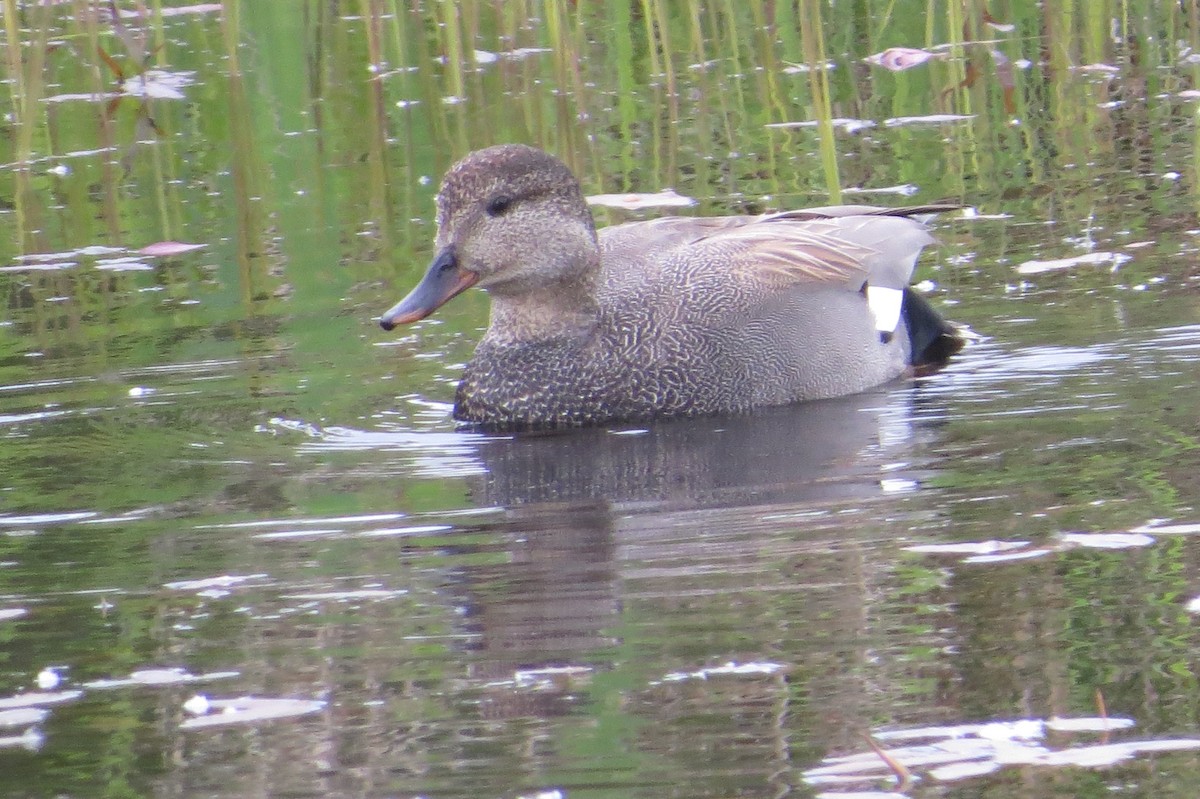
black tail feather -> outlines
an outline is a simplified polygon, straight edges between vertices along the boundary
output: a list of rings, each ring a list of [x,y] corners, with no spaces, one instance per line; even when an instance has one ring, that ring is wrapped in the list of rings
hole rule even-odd
[[[936,367],[943,364],[964,346],[965,340],[954,326],[942,318],[927,300],[911,288],[905,288],[902,312],[911,345],[911,364],[916,367]]]

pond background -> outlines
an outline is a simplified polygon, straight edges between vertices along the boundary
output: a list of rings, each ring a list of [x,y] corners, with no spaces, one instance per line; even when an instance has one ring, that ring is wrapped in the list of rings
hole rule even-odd
[[[1198,636],[1188,602],[1200,594],[1200,455],[1197,113],[1200,15],[1194,2],[836,2],[307,2],[172,6],[5,3],[0,188],[0,437],[0,785],[8,796],[782,796],[896,790],[906,795],[1191,797],[1200,782]],[[455,382],[487,318],[486,296],[470,292],[419,325],[385,335],[373,320],[416,281],[431,256],[433,200],[442,171],[469,150],[503,141],[535,143],[565,158],[590,194],[676,191],[698,202],[684,214],[749,213],[835,201],[904,204],[951,201],[978,211],[944,216],[918,273],[935,305],[982,336],[938,376],[857,397],[742,416],[503,439],[456,431],[448,415]],[[1131,720],[1123,732],[1043,732],[973,754],[981,774],[934,773],[914,755],[907,785],[879,757],[863,777],[823,780],[817,770],[913,728],[976,724],[1058,718]],[[194,696],[323,702],[273,720],[196,726]],[[1038,757],[1115,741],[1177,743],[1183,752],[1132,750],[1118,766],[1086,767]],[[923,48],[937,57],[900,72],[864,60],[891,47]],[[677,211],[596,209],[600,224]]]

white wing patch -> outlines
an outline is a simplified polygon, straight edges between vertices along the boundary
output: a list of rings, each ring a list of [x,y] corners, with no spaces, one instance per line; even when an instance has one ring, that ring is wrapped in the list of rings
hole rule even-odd
[[[898,326],[900,320],[903,297],[903,290],[867,284],[866,291],[868,306],[874,316],[876,331],[883,333],[893,333]]]

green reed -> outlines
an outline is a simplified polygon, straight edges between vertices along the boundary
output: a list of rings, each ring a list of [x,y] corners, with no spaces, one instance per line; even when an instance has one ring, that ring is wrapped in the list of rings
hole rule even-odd
[[[577,20],[570,20],[570,10],[565,0],[547,0],[543,6],[547,27],[547,34],[552,44],[552,58],[554,82],[559,88],[554,100],[557,127],[558,151],[577,174],[583,170],[583,164],[578,160],[584,148],[579,133],[578,118],[586,103],[587,94],[578,64],[583,56],[582,29]]]
[[[635,58],[633,36],[633,21],[631,3],[615,3],[607,5],[606,27],[610,31],[608,43],[615,57],[615,79],[617,122],[619,133],[623,183],[620,188],[630,190],[630,176],[635,167],[635,155],[633,134],[638,117],[638,105],[636,100],[639,89],[635,76]]]
[[[840,203],[842,194],[835,133],[832,122],[832,112],[823,26],[822,5],[820,0],[801,0],[801,38],[808,68],[808,82],[812,105],[813,116],[818,122],[818,147],[826,187],[832,203]]]
[[[680,102],[676,68],[673,57],[675,50],[672,41],[668,14],[664,0],[642,0],[643,13],[646,17],[647,47],[652,56],[652,65],[656,78],[661,79],[661,98],[665,99],[667,115],[665,121],[655,115],[656,134],[654,138],[655,148],[655,161],[658,166],[658,174],[669,184],[675,184],[678,178],[677,159],[679,143]]]
[[[465,81],[464,70],[466,66],[466,58],[463,45],[458,3],[451,0],[444,0],[437,4],[444,33],[442,40],[444,46],[445,72],[450,80],[449,92],[453,97],[465,97]]]

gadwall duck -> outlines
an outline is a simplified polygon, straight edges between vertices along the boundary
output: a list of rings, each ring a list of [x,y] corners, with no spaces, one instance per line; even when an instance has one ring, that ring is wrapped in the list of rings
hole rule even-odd
[[[468,287],[479,286],[491,295],[491,323],[467,366],[456,395],[454,418],[488,429],[560,427],[661,417],[742,412],[752,408],[853,394],[944,361],[961,347],[961,337],[908,285],[919,251],[932,240],[920,217],[950,206],[891,209],[862,206],[834,206],[749,217],[663,218],[596,229],[578,180],[558,158],[525,145],[503,144],[471,153],[448,170],[437,198],[436,256],[420,284],[379,319],[384,330],[422,319]]]

